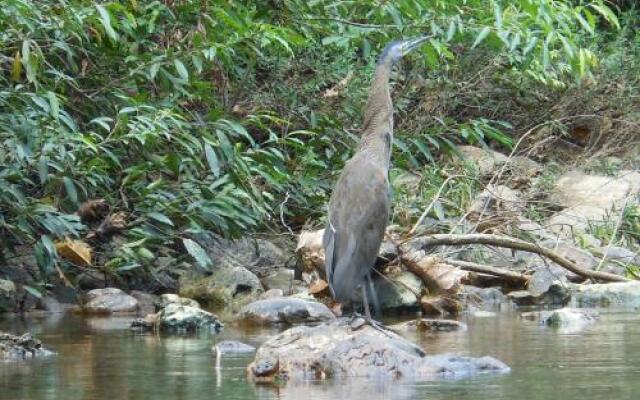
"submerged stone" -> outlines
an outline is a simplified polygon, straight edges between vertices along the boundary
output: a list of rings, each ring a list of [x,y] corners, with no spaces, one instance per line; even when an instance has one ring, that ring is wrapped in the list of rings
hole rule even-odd
[[[461,322],[455,320],[439,319],[417,319],[390,326],[396,331],[405,331],[428,332],[441,332],[460,331],[464,331],[467,329],[467,325]]]
[[[238,341],[226,340],[225,341],[221,341],[215,344],[212,348],[213,352],[218,352],[221,354],[232,354],[253,353],[256,349],[255,347]]]
[[[541,325],[545,325],[551,327],[560,328],[560,331],[564,333],[574,333],[580,331],[589,326],[597,321],[599,315],[595,312],[591,311],[566,308],[550,311],[542,311],[530,312],[521,314],[522,318],[530,320],[538,321]]]
[[[51,351],[44,348],[39,340],[32,337],[31,333],[26,333],[20,336],[0,332],[0,361],[18,361],[49,356],[55,354]]]
[[[313,380],[331,378],[362,377],[407,378],[439,378],[462,377],[479,374],[498,373],[505,373],[510,371],[509,367],[500,361],[491,357],[477,358],[446,354],[428,357],[421,348],[391,331],[373,327],[367,324],[353,329],[349,319],[342,318],[313,327],[303,326],[294,327],[267,341],[258,349],[255,359],[247,368],[248,376],[255,381]]]

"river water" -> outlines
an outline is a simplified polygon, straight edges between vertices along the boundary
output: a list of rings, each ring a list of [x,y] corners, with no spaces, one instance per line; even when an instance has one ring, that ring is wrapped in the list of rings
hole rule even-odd
[[[473,356],[492,355],[512,367],[511,374],[462,379],[416,382],[355,379],[338,383],[314,382],[276,386],[254,385],[245,379],[245,368],[253,356],[223,356],[220,371],[216,370],[211,348],[213,340],[232,339],[258,345],[278,331],[272,330],[239,330],[228,326],[219,337],[160,337],[138,334],[127,329],[131,318],[84,318],[72,315],[41,317],[6,317],[0,320],[0,330],[18,334],[29,330],[58,354],[53,358],[0,365],[0,399],[15,400],[29,399],[86,400],[153,399],[157,400],[208,399],[284,399],[309,400],[340,399],[454,399],[458,400],[509,399],[615,400],[640,398],[640,314],[636,312],[602,312],[600,321],[589,329],[572,333],[544,327],[518,318],[516,313],[504,312],[494,317],[462,319],[468,324],[468,331],[440,333],[414,338],[430,354],[452,352]]]

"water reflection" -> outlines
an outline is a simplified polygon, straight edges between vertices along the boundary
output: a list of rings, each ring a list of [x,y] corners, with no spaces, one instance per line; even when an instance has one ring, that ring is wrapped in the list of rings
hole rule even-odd
[[[36,334],[59,354],[54,358],[16,364],[0,364],[0,399],[89,399],[104,400],[131,399],[319,399],[458,399],[541,399],[558,398],[570,400],[611,399],[632,399],[640,389],[640,315],[618,313],[604,314],[599,322],[584,331],[567,334],[519,319],[514,313],[500,313],[494,318],[469,318],[467,331],[413,336],[430,353],[454,352],[470,356],[492,355],[513,367],[510,375],[426,382],[405,382],[356,379],[340,382],[308,382],[277,387],[251,384],[245,380],[245,367],[251,361],[252,355],[223,355],[220,370],[216,370],[209,337],[164,337],[137,334],[126,329],[131,318],[99,318],[83,319],[73,315],[32,318],[11,317],[0,320],[0,329],[20,333],[28,330]],[[241,330],[228,325],[219,339],[234,339],[257,345],[276,332],[272,330]]]

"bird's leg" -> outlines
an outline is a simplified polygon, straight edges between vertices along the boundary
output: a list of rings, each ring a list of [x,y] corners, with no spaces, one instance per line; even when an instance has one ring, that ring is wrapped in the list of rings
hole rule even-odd
[[[362,292],[364,309],[366,317],[368,321],[369,322],[373,321],[371,314],[368,300],[367,291],[366,285],[362,285]]]
[[[365,314],[364,318],[365,322],[375,329],[389,337],[391,337],[389,331],[393,332],[394,331],[386,327],[380,322],[373,319],[370,312],[369,304],[366,291],[367,291],[365,285],[362,286],[362,291]],[[353,326],[357,326],[355,319],[362,318],[358,313],[354,313],[354,321],[350,324]],[[358,328],[361,326],[363,325],[359,325]]]
[[[375,290],[375,289],[371,273],[369,273],[366,277],[366,281],[368,285],[369,293],[371,294],[371,298],[373,307],[374,315],[379,318],[383,317],[382,316],[382,313],[380,304],[379,299]]]

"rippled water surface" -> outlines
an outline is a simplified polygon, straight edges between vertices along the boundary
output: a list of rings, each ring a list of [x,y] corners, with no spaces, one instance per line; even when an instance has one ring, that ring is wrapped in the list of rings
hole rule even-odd
[[[535,323],[521,320],[514,313],[504,313],[492,318],[469,318],[467,332],[441,333],[414,339],[420,342],[428,353],[454,352],[474,356],[491,355],[507,363],[513,369],[509,375],[423,382],[384,382],[355,379],[338,383],[316,382],[279,387],[254,385],[245,379],[245,368],[252,356],[224,356],[218,373],[211,352],[212,338],[142,336],[128,330],[129,318],[100,318],[84,319],[73,315],[38,318],[23,318],[15,317],[0,319],[0,330],[16,333],[30,331],[59,354],[50,359],[0,365],[0,399],[98,399],[102,400],[135,399],[293,399],[309,400],[338,399],[492,399],[560,399],[565,400],[640,399],[640,315],[636,313],[611,313],[602,313],[599,323],[587,331],[570,334],[539,326]],[[277,332],[268,330],[242,331],[227,328],[219,338],[234,339],[257,345]]]

